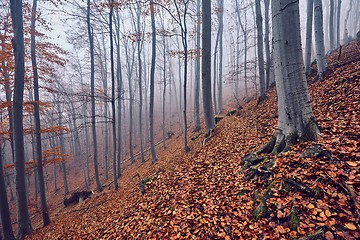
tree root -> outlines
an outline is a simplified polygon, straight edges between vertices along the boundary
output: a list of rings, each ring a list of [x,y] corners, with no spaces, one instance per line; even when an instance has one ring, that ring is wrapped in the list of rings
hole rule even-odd
[[[277,129],[274,134],[269,141],[269,142],[264,145],[257,153],[260,154],[262,153],[279,154],[279,153],[289,151],[291,146],[292,145],[297,142],[298,137],[296,133],[285,136],[282,131],[283,130]]]
[[[352,188],[350,187],[345,183],[341,183],[337,181],[331,177],[327,174],[328,178],[337,186],[344,192],[349,196],[351,208],[354,216],[357,229],[360,231],[360,227],[359,223],[360,217],[359,209],[357,205],[356,196],[356,194]]]
[[[270,159],[266,157],[259,157],[254,154],[248,154],[244,156],[242,160],[243,166],[240,171],[241,173],[248,169],[249,169],[244,178],[244,181],[247,181],[256,177],[257,176],[262,176],[267,177],[274,174],[270,169],[274,167],[276,164],[276,159]]]
[[[267,200],[271,198],[273,194],[273,192],[271,189],[274,183],[273,181],[267,188],[263,194],[260,199],[260,202],[253,212],[253,214],[252,214],[255,220],[257,220],[261,217],[267,217],[269,216],[269,212],[266,207],[266,204]]]
[[[287,178],[283,177],[283,181],[287,184],[291,186],[297,191],[305,194],[310,197],[316,198],[321,196],[322,193],[318,191],[320,190],[318,189],[312,189],[303,185],[292,179]]]
[[[314,233],[304,237],[299,238],[299,240],[310,240],[321,239],[321,235],[324,233],[324,229],[321,229],[319,230]]]

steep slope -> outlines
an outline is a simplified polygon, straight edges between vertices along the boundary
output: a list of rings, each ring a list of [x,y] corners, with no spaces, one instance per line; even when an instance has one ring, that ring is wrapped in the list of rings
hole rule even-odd
[[[159,162],[153,165],[148,162],[140,166],[132,166],[120,182],[120,189],[115,192],[110,188],[81,204],[70,209],[64,209],[50,226],[36,230],[28,239],[181,239],[193,238],[212,239],[248,239],[252,238],[273,239],[288,239],[305,236],[321,239],[359,239],[360,175],[360,108],[360,42],[354,42],[342,48],[342,53],[334,52],[328,57],[329,73],[322,82],[316,81],[314,74],[309,77],[310,88],[315,114],[322,134],[318,142],[322,151],[315,157],[308,156],[300,157],[313,143],[298,143],[290,151],[278,156],[265,156],[264,161],[253,165],[252,168],[242,171],[244,155],[257,150],[269,139],[275,129],[277,120],[276,99],[274,89],[269,93],[266,101],[257,107],[255,100],[246,105],[233,116],[226,117],[218,124],[212,137],[205,143],[202,136],[190,143],[191,151],[183,154],[180,138],[159,155]],[[137,180],[133,177],[137,173],[146,180],[145,194],[140,193]],[[268,169],[264,167],[267,162],[273,162]]]

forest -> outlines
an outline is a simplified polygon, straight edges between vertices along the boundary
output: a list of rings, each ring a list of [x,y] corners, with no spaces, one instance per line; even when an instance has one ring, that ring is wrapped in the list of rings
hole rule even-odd
[[[360,239],[360,1],[354,0],[134,0],[81,1],[71,0],[1,0],[0,15],[0,239],[273,239]]]

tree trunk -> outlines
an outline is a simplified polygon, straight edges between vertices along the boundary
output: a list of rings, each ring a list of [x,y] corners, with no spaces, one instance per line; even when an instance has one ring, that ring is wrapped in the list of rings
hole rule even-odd
[[[339,47],[341,45],[340,32],[340,22],[341,12],[341,8],[342,0],[338,0],[337,13],[337,26],[336,31],[337,29],[336,36],[336,47]]]
[[[93,140],[94,160],[95,180],[96,178],[97,191],[100,192],[102,191],[102,187],[99,178],[98,167],[97,136],[96,131],[95,100],[95,91],[94,60],[94,42],[92,30],[90,20],[90,0],[87,0],[87,28],[90,45],[90,50],[91,72],[91,104],[91,120],[92,126]]]
[[[314,0],[314,14],[315,12],[314,21],[315,34],[316,54],[318,72],[318,76],[321,80],[323,74],[326,70],[325,51],[324,41],[323,24],[323,15],[322,4],[322,0]]]
[[[353,0],[350,0],[349,10],[348,8],[344,22],[344,40],[346,44],[349,40],[348,22],[350,15],[350,13],[353,7]]]
[[[140,152],[141,162],[145,162],[144,152],[143,143],[143,121],[142,123],[143,117],[142,118],[143,108],[143,99],[142,68],[142,64],[141,55],[143,44],[143,40],[140,23],[141,11],[141,6],[139,2],[137,4],[138,7],[137,12],[137,33],[138,37],[137,42],[137,47],[138,67],[138,75],[139,81],[138,79],[139,87],[139,134],[140,148]]]
[[[282,1],[272,1],[273,32],[274,54],[274,61],[276,81],[276,86],[278,98],[278,128],[270,142],[262,149],[262,152],[270,152],[277,153],[289,150],[290,146],[298,140],[309,141],[316,141],[319,132],[315,118],[312,111],[310,98],[308,91],[303,60],[300,31],[299,1],[287,0]]]
[[[150,141],[152,158],[152,162],[158,161],[157,160],[156,151],[155,147],[154,136],[154,96],[155,72],[156,50],[156,34],[155,17],[154,4],[153,0],[150,0],[151,23],[152,33],[152,57],[151,62],[150,83],[150,107],[149,112],[150,110],[149,116],[150,120]]]
[[[335,49],[335,39],[334,32],[334,14],[335,10],[334,1],[336,0],[330,0],[330,5],[329,28],[330,47],[330,51],[331,50]]]
[[[117,176],[116,159],[117,142],[116,135],[116,117],[115,96],[115,68],[114,59],[113,28],[113,12],[114,0],[110,0],[110,11],[109,15],[110,41],[110,53],[111,75],[112,91],[111,99],[112,117],[113,147],[113,177],[114,189],[117,190],[118,188]],[[117,150],[120,151],[120,149]]]
[[[258,57],[259,73],[260,93],[259,101],[257,102],[261,103],[266,97],[266,90],[264,72],[264,67],[263,40],[263,32],[262,17],[260,0],[255,0],[256,14],[257,37],[257,44],[258,48],[257,49]]]
[[[25,177],[25,154],[24,149],[23,114],[24,75],[25,73],[24,54],[24,36],[23,25],[22,4],[22,0],[11,0],[10,5],[11,14],[13,25],[14,37],[12,41],[14,52],[15,63],[13,103],[13,125],[14,129],[13,134],[14,143],[16,179],[16,200],[18,228],[17,236],[20,240],[32,231],[32,230],[28,208]]]
[[[219,10],[218,8],[219,14],[218,12],[219,24],[219,30],[218,28],[219,34],[219,64],[218,83],[218,113],[221,113],[223,110],[223,96],[222,92],[223,74],[223,42],[224,16],[224,0],[218,0]]]
[[[305,66],[306,74],[310,74],[311,68],[311,64],[312,60],[311,58],[312,48],[312,35],[313,27],[312,29],[313,23],[313,6],[314,0],[307,0],[307,15],[306,32],[306,36],[305,55]]]
[[[6,240],[10,240],[15,239],[12,228],[10,212],[8,204],[7,194],[5,180],[3,168],[3,146],[0,146],[0,209],[1,219],[2,231],[3,235]]]
[[[63,161],[65,160],[61,161],[61,167],[63,175],[64,189],[64,193],[65,195],[69,192],[67,180],[67,173],[65,161]],[[60,131],[59,133],[60,147],[62,156],[63,155],[65,154],[65,150],[64,135],[63,131]],[[61,126],[63,125],[62,120],[63,115],[62,114],[61,104],[59,100],[58,104],[59,122],[59,126]]]
[[[206,131],[208,135],[215,126],[214,120],[213,103],[212,105],[211,92],[211,1],[202,1],[202,86],[203,104],[203,108],[206,126]]]
[[[122,105],[121,107],[122,101],[122,91],[123,81],[122,72],[120,48],[120,17],[119,12],[117,7],[116,12],[116,30],[117,42],[116,46],[117,54],[117,86],[118,92],[117,90],[118,100],[117,110],[118,112],[118,144],[117,149],[118,147],[117,160],[117,173],[118,179],[121,175],[121,155],[122,133]]]
[[[43,221],[43,226],[50,224],[50,218],[47,205],[46,198],[44,178],[43,173],[42,154],[42,150],[41,135],[40,130],[41,128],[40,123],[39,100],[40,102],[39,95],[38,72],[36,54],[35,29],[36,20],[37,12],[37,0],[33,0],[32,12],[31,19],[31,59],[33,71],[34,96],[35,99],[34,104],[35,133],[36,137],[36,167],[38,179],[38,184],[40,193],[41,209]]]
[[[269,90],[270,84],[270,79],[271,65],[270,46],[270,34],[269,23],[270,21],[269,16],[270,0],[264,0],[265,6],[265,21],[264,19],[265,25],[265,36],[264,40],[265,44],[266,64],[266,71],[265,69],[266,75],[266,90]]]
[[[195,76],[194,97],[194,128],[193,132],[197,132],[201,130],[200,123],[200,54],[201,48],[200,44],[201,32],[200,26],[201,28],[201,20],[200,22],[201,16],[201,5],[200,0],[197,0],[196,5],[197,3],[197,11],[196,32],[196,49],[195,70]],[[171,116],[171,111],[170,114]]]

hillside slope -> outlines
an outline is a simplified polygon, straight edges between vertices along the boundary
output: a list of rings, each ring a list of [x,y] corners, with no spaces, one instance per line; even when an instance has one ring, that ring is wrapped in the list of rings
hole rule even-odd
[[[309,77],[310,89],[315,113],[321,133],[318,143],[323,151],[316,157],[299,157],[312,143],[300,143],[292,147],[291,151],[277,156],[265,156],[265,160],[249,169],[242,171],[244,155],[257,150],[270,138],[275,129],[277,121],[276,98],[274,89],[269,93],[266,101],[258,107],[255,100],[247,104],[233,116],[226,117],[217,125],[214,135],[204,145],[202,136],[190,143],[191,151],[183,154],[180,139],[175,139],[159,156],[159,162],[153,165],[148,162],[140,166],[133,166],[120,181],[120,189],[115,192],[109,187],[105,191],[74,207],[65,209],[57,216],[53,216],[54,222],[49,226],[37,230],[26,239],[184,239],[190,238],[213,239],[290,239],[302,236],[324,239],[359,239],[360,177],[360,76],[360,42],[355,42],[343,47],[340,58],[337,50],[328,57],[329,72],[323,81],[316,81],[314,74]],[[143,178],[147,177],[145,194],[141,194],[134,176],[137,172]],[[272,162],[269,168],[263,168],[267,162]]]

